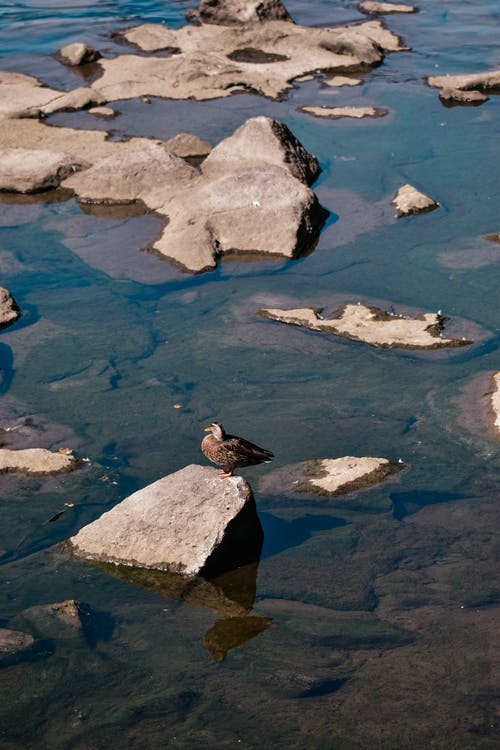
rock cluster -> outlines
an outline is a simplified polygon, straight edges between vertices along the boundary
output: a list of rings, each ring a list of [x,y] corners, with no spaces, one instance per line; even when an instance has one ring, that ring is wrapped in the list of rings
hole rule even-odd
[[[304,327],[316,331],[322,331],[357,341],[361,341],[376,347],[419,349],[431,349],[462,346],[472,342],[461,339],[445,339],[441,334],[446,318],[439,313],[425,313],[419,318],[409,318],[392,314],[377,308],[356,304],[346,304],[329,318],[323,318],[319,308],[299,308],[293,309],[261,308],[258,313],[263,317],[287,324]]]

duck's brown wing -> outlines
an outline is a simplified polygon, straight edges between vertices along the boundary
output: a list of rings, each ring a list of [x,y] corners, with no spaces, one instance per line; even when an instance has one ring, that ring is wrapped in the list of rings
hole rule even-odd
[[[263,462],[270,461],[274,458],[274,454],[266,449],[260,447],[243,438],[237,436],[227,435],[223,442],[223,446],[227,451],[228,456],[231,456],[231,465],[233,460],[235,466],[257,465]]]

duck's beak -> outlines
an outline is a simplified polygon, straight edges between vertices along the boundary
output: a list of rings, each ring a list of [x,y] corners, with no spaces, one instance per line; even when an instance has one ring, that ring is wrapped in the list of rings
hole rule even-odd
[[[204,428],[204,431],[207,432],[211,432],[212,430],[211,426]]]

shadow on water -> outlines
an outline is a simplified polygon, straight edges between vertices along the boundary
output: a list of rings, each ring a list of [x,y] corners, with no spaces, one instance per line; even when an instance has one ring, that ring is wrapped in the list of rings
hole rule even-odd
[[[397,520],[401,520],[407,516],[415,513],[425,506],[430,505],[452,502],[457,500],[466,499],[470,496],[457,493],[453,493],[415,490],[406,492],[391,493],[390,498],[393,504],[393,517]]]
[[[325,531],[344,526],[349,522],[344,519],[325,515],[318,515],[306,514],[290,522],[266,512],[261,512],[260,515],[265,527],[266,534],[262,554],[263,559],[277,554],[292,547],[298,546],[311,537],[314,532]]]

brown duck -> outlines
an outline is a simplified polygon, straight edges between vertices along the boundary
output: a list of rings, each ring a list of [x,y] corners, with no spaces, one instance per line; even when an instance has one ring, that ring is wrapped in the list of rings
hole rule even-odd
[[[203,438],[201,445],[202,451],[209,460],[222,468],[219,473],[221,478],[233,476],[234,469],[238,467],[249,466],[271,461],[274,457],[273,453],[254,444],[243,438],[226,433],[221,423],[214,422],[204,430],[211,433]]]

